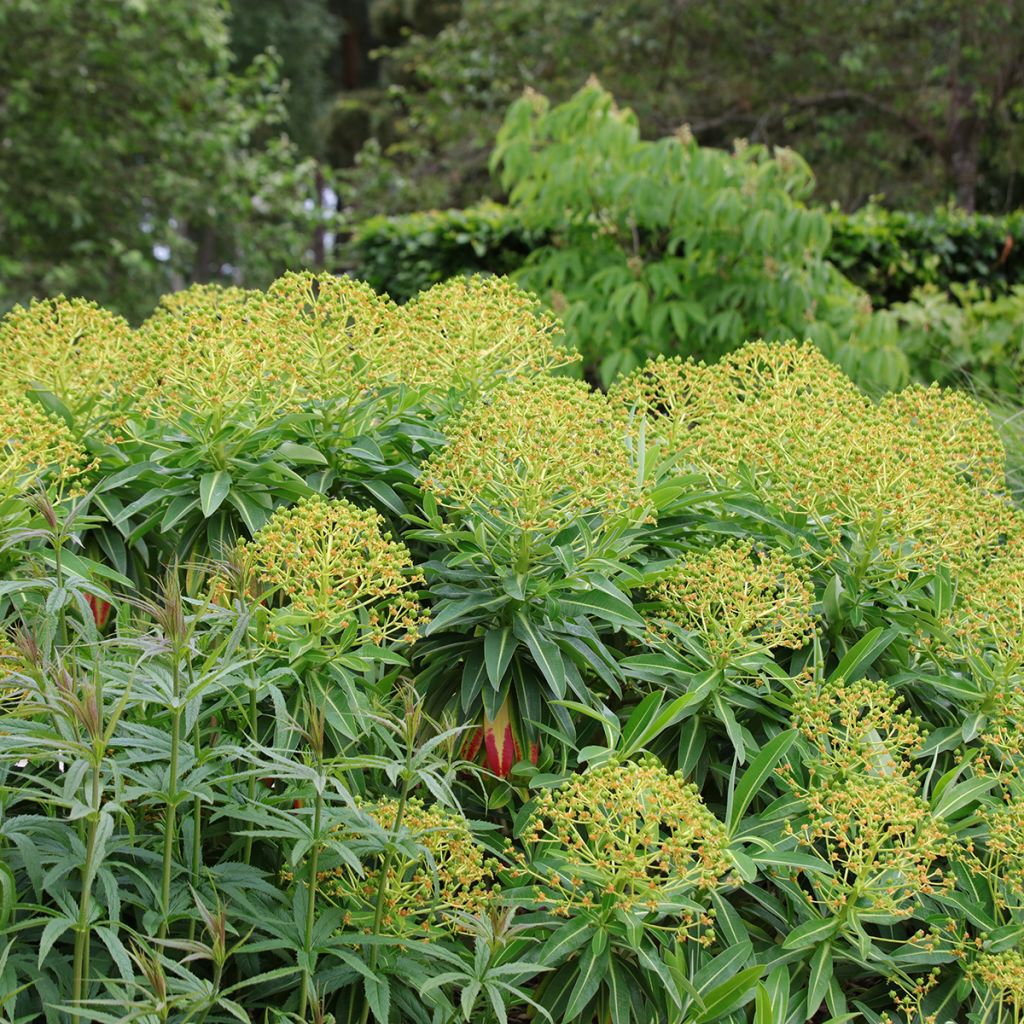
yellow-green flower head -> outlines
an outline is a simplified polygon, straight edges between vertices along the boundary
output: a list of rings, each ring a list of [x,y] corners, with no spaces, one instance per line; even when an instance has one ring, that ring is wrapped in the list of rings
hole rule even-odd
[[[359,875],[347,865],[318,874],[320,892],[349,911],[349,927],[366,927],[371,924],[382,883],[384,906],[382,925],[385,934],[408,935],[427,930],[436,925],[458,930],[465,918],[487,912],[497,893],[492,874],[492,862],[475,840],[465,817],[436,806],[428,807],[414,797],[404,806],[401,827],[417,850],[414,854],[403,850],[393,856],[383,877],[383,855],[375,854]],[[384,830],[394,830],[398,807],[397,801],[385,799],[362,807]]]
[[[285,274],[270,286],[260,316],[261,327],[273,341],[274,352],[279,356],[283,370],[292,374],[305,397],[318,399],[357,395],[365,389],[393,382],[409,382],[414,368],[409,354],[397,339],[394,302],[377,294],[369,285],[347,277],[306,272]]]
[[[988,856],[980,859],[978,863],[978,871],[988,876],[994,881],[993,895],[1004,909],[1021,909],[1024,904],[1024,803],[1018,799],[1008,804],[993,808],[982,808],[979,815],[988,829],[984,844]]]
[[[8,636],[5,630],[0,627],[0,716],[21,704],[25,697],[24,687],[17,677],[26,667],[25,658]]]
[[[448,431],[449,443],[426,463],[421,485],[456,514],[487,517],[522,531],[557,531],[581,516],[607,520],[629,514],[644,506],[629,448],[629,424],[626,413],[582,382],[564,378],[537,378],[505,383],[467,408]]]
[[[574,908],[594,907],[609,896],[618,908],[652,913],[696,891],[713,889],[721,883],[732,867],[726,854],[729,842],[724,826],[704,805],[696,787],[652,758],[639,763],[610,763],[572,777],[558,788],[539,795],[522,837],[531,855],[532,873],[541,880],[538,896],[563,916]]]
[[[27,307],[17,306],[0,321],[0,351],[4,353],[3,367],[0,371],[0,387],[22,391],[37,388],[54,394],[71,410],[77,412],[91,403],[101,401],[108,407],[125,384],[121,361],[124,352],[132,347],[133,331],[124,319],[87,300],[58,298],[32,301]]]
[[[58,493],[91,467],[87,456],[62,420],[46,411],[35,401],[0,390],[0,493],[12,494],[44,483],[52,483]]]
[[[648,615],[653,632],[664,640],[671,640],[671,632],[664,628],[665,621],[696,636],[708,652],[723,662],[734,657],[778,647],[800,649],[814,634],[814,593],[807,571],[779,550],[758,548],[751,540],[727,542],[703,553],[689,556],[670,568],[651,589],[651,595],[660,605]]]
[[[330,501],[318,496],[278,510],[250,542],[241,544],[241,557],[267,594],[284,603],[274,618],[283,634],[299,629],[352,646],[414,641],[425,615],[416,598],[414,588],[423,578],[415,571],[407,548],[382,532],[382,517],[374,511],[361,509],[343,500]]]
[[[1013,1008],[1015,1020],[1019,1019],[1019,1015],[1024,1008],[1024,954],[1018,950],[1011,949],[996,953],[984,952],[979,954],[966,970],[967,977],[974,983],[975,987],[990,997],[996,997],[1001,1002]],[[995,1020],[1005,1019],[1000,1014]]]
[[[295,404],[295,384],[286,364],[260,320],[265,296],[259,292],[200,284],[170,298],[139,328],[134,378],[147,381],[144,398],[152,412],[175,417],[185,414],[204,416],[225,414],[246,406],[262,421],[272,420]]]
[[[164,295],[160,300],[150,319],[177,319],[186,320],[195,313],[207,314],[211,310],[218,310],[226,314],[243,309],[247,306],[262,300],[260,291],[231,286],[227,286],[211,283],[195,283],[184,289]]]
[[[920,727],[897,693],[883,681],[864,679],[849,683],[842,680],[803,692],[794,703],[793,721],[817,750],[819,761],[843,773],[864,772],[873,775],[889,775],[909,769],[911,759],[925,741]]]
[[[801,781],[787,764],[779,770],[803,804],[807,815],[796,834],[800,842],[822,856],[835,870],[834,876],[815,878],[813,901],[829,914],[838,914],[851,905],[896,918],[910,916],[920,895],[942,891],[951,883],[941,867],[951,848],[950,834],[922,797],[911,758],[923,741],[921,731],[898,697],[884,682],[863,679],[849,684],[841,680],[804,693],[794,704],[793,721],[816,750],[816,757],[806,763],[808,782]]]
[[[800,842],[823,858],[834,869],[834,875],[815,877],[815,897],[808,898],[828,914],[840,914],[850,905],[900,919],[912,914],[920,896],[941,892],[950,885],[941,865],[953,848],[947,829],[933,816],[928,802],[922,799],[916,786],[902,775],[849,775],[811,770],[808,787],[796,789],[807,811],[807,819],[797,833]]]
[[[997,660],[1009,671],[1015,671],[1024,665],[1024,516],[1016,509],[1004,516],[1005,542],[989,560],[965,567],[958,579],[957,601],[949,617],[949,625],[961,651],[971,654],[987,655]]]
[[[988,410],[982,403],[961,392],[933,385],[926,387],[916,385],[882,399],[882,410],[898,423],[905,424],[910,433],[937,459],[945,463],[952,472],[989,489],[1000,491],[1005,488],[1006,449]]]
[[[717,479],[737,482],[741,466],[753,473],[759,493],[769,503],[783,510],[805,513],[833,530],[849,526],[894,560],[913,557],[926,570],[942,560],[955,567],[970,564],[1001,541],[1010,504],[1003,494],[991,493],[997,453],[975,410],[951,398],[917,396],[875,405],[813,346],[756,342],[743,347],[712,366],[659,359],[636,371],[613,391],[617,399],[647,416],[652,436],[691,465]],[[957,425],[947,450],[931,409],[934,404],[955,409]]]
[[[418,354],[412,383],[469,390],[484,389],[499,378],[540,375],[576,361],[580,356],[564,345],[561,322],[544,312],[537,298],[503,277],[456,277],[423,292],[401,308],[396,325],[405,346]]]

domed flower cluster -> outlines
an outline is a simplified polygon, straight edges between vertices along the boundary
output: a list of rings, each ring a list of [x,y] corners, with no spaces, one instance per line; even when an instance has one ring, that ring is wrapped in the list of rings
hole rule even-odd
[[[579,518],[614,520],[643,508],[644,500],[629,447],[629,423],[624,413],[582,382],[563,378],[540,378],[506,383],[471,405],[449,430],[449,444],[434,455],[425,466],[421,485],[457,515],[477,517],[519,531],[557,532]]]
[[[394,321],[397,309],[392,301],[377,294],[369,285],[347,277],[307,273],[287,273],[270,286],[258,315],[259,330],[272,340],[272,351],[281,374],[291,374],[304,398],[319,400],[357,396],[372,387],[409,381],[412,368],[408,353],[396,342]]]
[[[803,696],[794,707],[794,719],[805,736],[817,748],[817,758],[806,765],[806,781],[787,764],[779,770],[803,804],[804,814],[794,831],[799,842],[822,857],[835,873],[816,876],[807,900],[829,914],[864,912],[897,920],[911,916],[919,896],[940,893],[953,884],[943,867],[953,848],[951,835],[924,800],[910,758],[922,741],[920,729],[885,683],[864,681],[849,685],[841,681]]]
[[[914,385],[898,393],[887,396],[881,401],[881,410],[897,423],[902,422],[919,443],[959,476],[984,488],[999,491],[1005,487],[1006,450],[989,413],[982,404],[961,392],[943,388],[935,383],[929,387]]]
[[[1018,1024],[1024,1014],[1024,954],[1017,950],[1007,950],[999,953],[984,952],[976,956],[966,971],[967,977],[990,999],[994,998],[1014,1011],[1012,1024]],[[982,1020],[1011,1024],[1011,1018],[1007,1018],[1000,1010],[994,1018],[987,1016]]]
[[[723,885],[732,867],[726,853],[729,843],[725,828],[705,806],[695,786],[683,780],[681,773],[670,773],[655,759],[634,763],[610,763],[573,777],[558,788],[539,795],[521,838],[531,857],[517,855],[513,879],[524,873],[536,879],[536,901],[561,916],[607,904],[631,913],[675,916],[682,938],[693,929],[706,929],[712,922],[691,903],[694,895]]]
[[[505,377],[540,376],[578,360],[580,355],[564,345],[562,328],[558,320],[545,313],[536,297],[502,277],[456,277],[419,294],[401,309],[394,321],[401,344],[417,354],[412,381],[444,390],[453,387],[472,390],[484,388]]]
[[[167,298],[140,330],[131,358],[137,363],[132,379],[148,380],[154,407],[174,412],[231,409],[252,402],[277,415],[301,401],[355,398],[391,384],[475,392],[502,378],[543,374],[573,361],[575,354],[561,346],[558,322],[541,311],[535,298],[502,278],[459,279],[434,287],[401,308],[365,284],[346,277],[305,272],[284,274],[265,293],[199,284]]]
[[[793,704],[793,721],[816,750],[819,763],[846,772],[853,771],[888,774],[894,771],[910,771],[912,758],[924,741],[921,727],[910,712],[904,708],[900,697],[883,681],[864,678],[849,684],[842,680],[803,692]]]
[[[346,864],[318,873],[319,892],[347,910],[347,926],[371,930],[379,892],[383,893],[384,916],[381,923],[384,934],[404,936],[441,926],[458,931],[466,919],[488,911],[498,892],[493,873],[496,864],[476,841],[465,818],[438,806],[427,806],[414,797],[404,806],[398,838],[399,851],[391,856],[385,872],[385,854],[379,851],[367,855],[363,849],[377,842],[353,835],[345,836],[353,852],[362,855],[362,874]],[[382,800],[361,808],[383,830],[393,832],[398,811],[397,800]]]
[[[32,301],[27,307],[16,306],[0,322],[0,350],[4,353],[3,368],[0,374],[0,388],[22,392],[37,388],[52,393],[74,412],[99,404],[108,412],[129,383],[120,371],[121,360],[133,346],[133,331],[124,319],[86,300],[58,298]]]
[[[279,416],[295,404],[295,384],[283,366],[272,337],[262,326],[259,317],[265,301],[263,293],[234,288],[222,289],[209,285],[196,285],[167,299],[139,329],[134,374],[143,382],[144,404],[153,415],[175,418],[185,415],[222,418],[245,407],[265,423]]]
[[[993,896],[1003,909],[1024,910],[1024,803],[1017,799],[1010,803],[996,808],[983,808],[980,815],[986,827],[986,833],[982,841],[985,853],[979,860],[980,871],[993,881]]]
[[[970,654],[987,656],[1001,666],[1004,676],[1012,676],[1024,666],[1024,517],[1018,512],[1006,514],[1003,523],[1003,542],[991,557],[968,568],[958,576],[958,600],[947,621],[957,647],[948,654]]]
[[[374,511],[360,509],[344,500],[330,501],[316,496],[277,511],[251,541],[240,545],[240,558],[264,589],[263,598],[281,602],[272,615],[275,630],[284,637],[307,632],[344,647],[414,641],[425,616],[413,590],[423,579],[414,569],[407,548],[382,533],[382,517]]]
[[[16,676],[26,668],[24,656],[9,638],[5,630],[0,629],[0,714],[6,713],[21,703],[25,695],[24,688]]]
[[[682,460],[716,479],[735,482],[744,466],[764,501],[779,510],[807,514],[837,537],[846,528],[888,553],[890,560],[906,560],[908,549],[918,565],[929,567],[941,561],[959,570],[998,544],[1010,504],[998,489],[1001,473],[998,444],[984,409],[963,396],[953,399],[938,389],[913,389],[910,394],[876,405],[813,345],[751,343],[714,365],[659,359],[638,370],[614,389],[615,398],[647,416],[653,435]]]
[[[648,615],[654,634],[669,643],[673,637],[665,622],[694,635],[713,658],[723,665],[731,659],[779,647],[799,649],[809,641],[814,631],[814,592],[807,573],[781,551],[761,548],[749,541],[730,541],[704,552],[685,558],[670,569],[651,587],[651,596],[659,605]]]
[[[0,496],[12,494],[33,487],[44,479],[51,480],[58,493],[71,485],[91,467],[87,455],[62,420],[48,413],[34,401],[0,389]]]

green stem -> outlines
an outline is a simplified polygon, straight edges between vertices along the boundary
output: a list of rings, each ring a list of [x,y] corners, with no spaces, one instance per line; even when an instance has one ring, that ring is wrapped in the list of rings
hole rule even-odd
[[[313,844],[311,849],[307,882],[307,900],[304,945],[307,963],[310,962],[313,938],[317,884],[317,874],[319,854],[319,837],[322,819],[323,801],[322,793],[318,788],[315,803],[313,831]],[[299,1012],[299,1017],[304,1021],[307,1007],[311,978],[309,967],[303,973]]]
[[[59,537],[55,536],[53,544],[55,563],[55,578],[58,589],[63,589],[64,583],[64,577],[62,561],[62,543]],[[66,610],[66,605],[62,601],[58,614],[59,632],[61,648],[66,649],[68,641]]]
[[[404,775],[403,784],[392,830],[392,841],[383,858],[376,896],[374,921],[372,933],[374,937],[378,936],[383,918],[385,893],[388,875],[393,857],[394,849],[394,840],[400,830],[412,783],[412,774],[408,761],[411,754],[410,750]],[[380,946],[375,944],[370,948],[369,967],[371,972],[376,968]],[[364,1001],[360,1020],[360,1024],[366,1024],[370,1009],[368,1001]]]
[[[90,821],[86,854],[81,873],[82,891],[80,898],[74,950],[72,1000],[75,1005],[81,1005],[84,984],[88,974],[88,955],[89,921],[91,906],[92,864],[95,853],[96,837],[100,812],[100,764],[98,758],[94,755],[92,774],[92,795]]]
[[[256,744],[258,740],[258,698],[254,679],[254,686],[250,689],[249,704],[249,732],[252,743]],[[248,780],[248,802],[250,807],[255,803],[256,793],[256,775],[250,772]],[[244,861],[247,865],[251,864],[251,859],[253,844],[253,835],[250,827],[250,834],[246,836],[244,850]],[[250,675],[254,674],[250,665]]]
[[[525,575],[528,571],[530,566],[531,544],[531,538],[528,531],[524,530],[520,536],[516,561],[515,566],[516,573],[520,575]]]
[[[173,671],[173,708],[167,803],[165,817],[161,901],[163,917],[159,930],[159,938],[166,937],[168,926],[172,856],[176,838],[176,822],[178,771],[180,748],[181,712],[178,703],[180,684],[180,674],[178,653],[175,649]]]
[[[201,801],[197,795],[193,801],[193,832],[191,872],[193,889],[198,892],[201,857],[202,853],[201,841],[202,837],[201,816]],[[201,753],[201,737],[198,717],[194,729],[194,749],[195,761],[198,766]],[[195,917],[191,917],[189,929],[189,936],[190,940],[194,939],[197,923]]]

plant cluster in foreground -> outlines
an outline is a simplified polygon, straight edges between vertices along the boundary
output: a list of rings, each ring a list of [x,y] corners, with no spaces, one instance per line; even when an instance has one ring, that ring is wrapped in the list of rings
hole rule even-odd
[[[400,308],[353,280],[288,273],[264,293],[202,286],[168,298],[137,331],[88,303],[58,299],[16,310],[0,324],[0,564],[0,1018],[13,1021],[330,1021],[429,1024],[523,1019],[584,1024],[800,1024],[811,1021],[1002,1024],[1021,1019],[1024,936],[1024,518],[1004,487],[1005,454],[985,410],[962,394],[918,387],[874,403],[812,345],[751,343],[712,364],[655,359],[601,393],[569,377],[558,323],[507,280],[448,281]]]

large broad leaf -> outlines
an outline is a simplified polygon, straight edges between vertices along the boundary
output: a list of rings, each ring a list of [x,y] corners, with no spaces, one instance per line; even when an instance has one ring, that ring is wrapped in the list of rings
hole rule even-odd
[[[557,698],[561,699],[565,695],[566,683],[565,670],[562,660],[562,653],[557,644],[544,634],[527,616],[520,612],[516,617],[514,631],[527,645],[535,663]]]
[[[829,678],[829,684],[841,679],[848,683],[852,683],[862,677],[884,651],[901,632],[897,626],[886,630],[881,627],[876,627],[858,641],[845,655],[836,669]]]
[[[490,629],[486,634],[484,640],[484,649],[487,673],[491,684],[495,687],[499,686],[518,644],[510,626]]]
[[[548,939],[536,957],[539,961],[549,966],[556,966],[564,960],[574,951],[593,938],[593,926],[586,918],[578,918],[561,926]]]
[[[719,1020],[751,1000],[755,998],[757,985],[764,972],[764,967],[759,965],[741,970],[731,978],[702,995],[704,1007],[693,1019],[694,1024],[702,1024]]]
[[[586,950],[579,959],[576,980],[565,1015],[567,1019],[572,1019],[580,1014],[594,997],[608,971],[609,959],[607,951],[595,955],[592,950]]]
[[[743,775],[733,794],[728,819],[729,834],[734,834],[743,816],[753,799],[761,790],[771,776],[777,764],[785,755],[797,738],[797,730],[789,730],[778,735],[766,744],[753,760]]]
[[[232,479],[230,473],[224,470],[218,470],[204,474],[200,481],[200,504],[204,517],[208,518],[214,514],[226,498],[231,487]]]
[[[783,943],[783,948],[789,950],[809,948],[830,939],[839,929],[840,919],[832,916],[827,918],[817,918],[800,925],[787,936]]]
[[[643,626],[643,620],[631,605],[601,591],[594,590],[584,593],[574,593],[570,596],[561,597],[559,603],[565,618],[587,617],[598,618],[613,625],[624,626]]]

